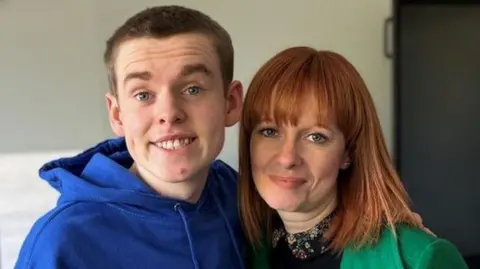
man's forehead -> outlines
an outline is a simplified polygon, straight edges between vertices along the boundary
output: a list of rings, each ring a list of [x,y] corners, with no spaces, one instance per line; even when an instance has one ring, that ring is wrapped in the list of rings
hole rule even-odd
[[[167,42],[167,45],[163,44],[162,40],[147,39],[145,40],[134,40],[121,45],[118,51],[115,63],[115,66],[119,76],[125,75],[132,72],[143,72],[147,71],[154,72],[158,70],[168,70],[173,73],[178,73],[183,75],[191,73],[200,72],[211,75],[219,69],[219,62],[215,55],[207,45],[197,44],[188,44],[180,42],[179,46],[166,46],[172,44]]]
[[[203,64],[199,63],[200,64],[195,64],[187,65],[183,66],[181,70],[177,73],[173,73],[174,78],[178,78],[187,77],[198,74],[199,75],[208,77],[213,78],[213,73],[208,67]],[[145,71],[130,71],[125,73],[123,77],[122,82],[125,86],[129,81],[138,80],[148,81],[162,75],[161,70],[156,70],[142,69]],[[167,76],[169,75],[167,72]]]

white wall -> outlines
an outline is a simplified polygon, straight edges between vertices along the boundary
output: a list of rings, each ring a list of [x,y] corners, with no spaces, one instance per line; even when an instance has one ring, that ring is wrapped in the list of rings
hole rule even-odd
[[[99,68],[101,61],[95,36],[96,20],[92,11],[94,1],[54,0],[33,1],[29,0],[2,0],[0,7],[0,152],[23,152],[35,150],[46,150],[84,147],[110,134],[103,97],[105,90],[99,83],[106,78]]]
[[[102,61],[102,56],[105,42],[114,29],[132,14],[150,5],[170,4],[174,1],[148,0],[127,1],[109,0],[96,1],[52,0],[35,1],[25,0],[2,0],[0,4],[0,138],[0,152],[61,150],[82,148],[110,135],[103,95],[108,87]],[[258,67],[276,52],[289,46],[298,45],[310,45],[317,48],[334,50],[343,54],[356,66],[364,77],[376,103],[389,147],[392,145],[392,114],[391,63],[383,55],[383,20],[390,15],[391,2],[386,0],[337,0],[333,1],[307,0],[294,2],[285,0],[222,0],[178,0],[174,3],[200,9],[219,21],[232,35],[236,51],[235,77],[247,85]],[[34,220],[52,201],[53,194],[45,183],[37,179],[36,172],[42,162],[58,152],[52,152],[32,162],[25,161],[28,155],[11,155],[0,160],[0,169],[1,176],[16,175],[8,184],[0,183],[0,226],[8,220],[8,228],[4,228],[2,250],[8,249],[8,257],[3,256],[4,268],[12,268],[18,246],[28,229],[24,220]],[[226,146],[220,157],[237,168],[236,146],[237,142],[236,129],[228,130]],[[13,166],[12,156],[21,163]],[[19,216],[18,227],[12,220]],[[25,201],[31,201],[33,205],[27,205]],[[25,160],[24,166],[19,160]],[[45,200],[47,204],[38,204]]]

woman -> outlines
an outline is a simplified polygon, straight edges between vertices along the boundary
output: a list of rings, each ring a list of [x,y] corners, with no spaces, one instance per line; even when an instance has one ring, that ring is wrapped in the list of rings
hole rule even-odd
[[[294,47],[281,52],[266,63],[255,75],[246,95],[240,131],[240,182],[239,195],[242,219],[246,234],[253,247],[252,268],[340,268],[344,269],[353,268],[467,268],[458,250],[450,243],[426,233],[421,224],[409,207],[407,195],[389,157],[372,99],[364,82],[354,67],[343,57],[333,52],[319,51],[306,47]]]

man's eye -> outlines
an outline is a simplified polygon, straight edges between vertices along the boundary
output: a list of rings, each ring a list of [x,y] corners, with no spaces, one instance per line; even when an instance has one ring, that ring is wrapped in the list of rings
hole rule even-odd
[[[272,128],[266,128],[261,130],[260,129],[260,134],[266,137],[271,137],[276,135],[277,133],[277,131]]]
[[[150,99],[151,98],[151,94],[147,92],[141,92],[135,95],[135,99],[139,101],[146,101]]]
[[[192,86],[192,87],[187,88],[185,91],[186,94],[190,95],[194,95],[198,94],[201,90],[201,88],[196,86]]]

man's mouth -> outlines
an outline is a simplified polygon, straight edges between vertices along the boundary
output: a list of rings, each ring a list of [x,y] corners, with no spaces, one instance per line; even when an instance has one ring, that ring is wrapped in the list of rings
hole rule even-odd
[[[195,141],[197,139],[194,137],[190,137],[192,138],[179,138],[170,140],[166,140],[161,142],[154,143],[156,146],[162,149],[167,150],[175,150],[183,148],[189,145]]]

